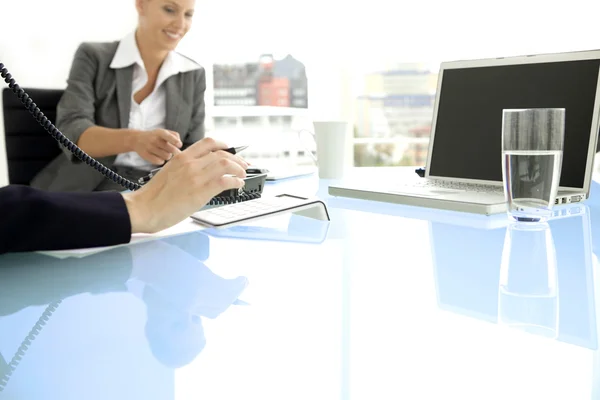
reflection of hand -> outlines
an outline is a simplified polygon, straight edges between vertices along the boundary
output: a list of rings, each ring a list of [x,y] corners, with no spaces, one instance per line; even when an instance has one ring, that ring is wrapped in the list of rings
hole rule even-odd
[[[151,352],[158,361],[167,367],[178,368],[188,364],[194,360],[206,346],[206,340],[201,319],[192,315],[185,311],[174,307],[151,287],[145,286],[143,299],[147,306],[147,319],[145,327],[145,332]]]
[[[142,232],[147,233],[154,233],[172,226],[186,218],[203,207],[214,197],[225,190],[241,188],[244,184],[243,180],[246,176],[247,163],[237,156],[221,150],[226,149],[226,145],[211,138],[205,138],[195,143],[184,151],[179,153],[168,163],[145,185],[137,191],[123,194],[131,220],[132,233]]]
[[[155,316],[162,309],[168,309],[167,313],[185,313],[204,316],[210,318],[215,318],[222,313],[237,300],[248,284],[246,277],[224,278],[216,274],[199,259],[196,254],[205,253],[202,258],[206,258],[210,244],[208,238],[205,234],[197,232],[189,234],[173,237],[171,241],[164,239],[148,242],[138,243],[127,247],[131,250],[133,265],[132,274],[130,279],[144,283],[144,287],[151,287],[155,294],[153,306],[147,305],[154,311],[148,311]],[[185,249],[186,237],[191,237],[198,249],[194,249],[194,254]],[[169,267],[165,268],[164,259],[169,259]]]
[[[181,239],[187,235],[171,238],[170,242],[162,240],[131,245],[134,265],[132,278],[143,283],[142,299],[146,305],[147,317],[145,332],[151,351],[155,358],[165,366],[176,368],[186,365],[196,358],[203,349],[206,343],[201,317],[215,318],[231,306],[247,286],[247,279],[243,277],[228,279],[222,278],[213,272],[197,258],[182,248],[187,241]],[[198,247],[209,246],[206,234],[192,234]],[[169,258],[169,267],[159,261],[164,259]]]
[[[164,129],[157,129],[149,131],[139,131],[134,137],[133,150],[139,154],[143,159],[156,165],[162,165],[174,155],[180,152],[182,145],[180,135],[176,132]]]

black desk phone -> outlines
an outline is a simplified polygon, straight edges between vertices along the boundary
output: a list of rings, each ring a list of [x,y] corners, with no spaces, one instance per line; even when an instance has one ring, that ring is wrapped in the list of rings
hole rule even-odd
[[[237,189],[230,189],[222,192],[211,200],[207,205],[221,205],[230,204],[253,199],[261,197],[267,175],[266,173],[261,173],[252,168],[245,171],[247,175],[245,179],[244,177],[245,184],[243,188]]]
[[[117,183],[126,189],[134,191],[140,188],[141,184],[133,182],[119,175],[87,154],[68,138],[61,133],[41,111],[26,92],[19,86],[5,67],[0,61],[0,75],[32,115],[45,130],[56,140],[63,146],[70,150],[76,157],[86,164],[95,169],[109,179]],[[212,199],[208,204],[214,206],[229,204],[258,198],[261,196],[267,174],[263,171],[258,169],[248,169],[245,181],[245,186],[240,189],[227,190]]]

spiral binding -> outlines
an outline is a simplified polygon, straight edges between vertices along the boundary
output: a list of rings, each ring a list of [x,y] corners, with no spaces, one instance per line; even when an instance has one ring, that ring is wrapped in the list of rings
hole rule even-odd
[[[0,61],[0,75],[5,81],[13,92],[17,96],[27,109],[49,134],[63,146],[70,150],[76,157],[101,173],[106,177],[117,183],[127,189],[134,191],[140,188],[141,186],[117,174],[87,154],[57,129],[41,111],[26,92],[16,83],[12,76]]]
[[[4,375],[0,376],[0,394],[5,389],[12,375],[22,360],[32,343],[61,303],[61,300],[49,304],[41,315],[38,320],[29,332],[8,364],[8,371],[4,373]]]

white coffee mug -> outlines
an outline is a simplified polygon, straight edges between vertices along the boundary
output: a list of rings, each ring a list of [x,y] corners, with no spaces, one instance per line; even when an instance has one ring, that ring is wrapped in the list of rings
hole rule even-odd
[[[348,138],[348,128],[349,124],[345,121],[313,121],[315,141],[316,141],[317,159],[319,177],[325,179],[339,179],[343,177],[345,168],[346,149],[346,145]]]

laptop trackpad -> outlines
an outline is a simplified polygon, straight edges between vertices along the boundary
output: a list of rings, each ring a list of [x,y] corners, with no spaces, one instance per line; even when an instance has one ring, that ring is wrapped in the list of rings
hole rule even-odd
[[[389,192],[402,195],[414,195],[428,197],[437,197],[460,193],[464,191],[452,189],[436,188],[410,187],[401,187],[396,190],[392,190]]]

